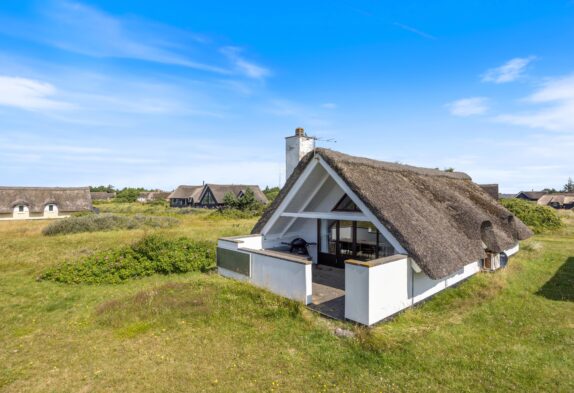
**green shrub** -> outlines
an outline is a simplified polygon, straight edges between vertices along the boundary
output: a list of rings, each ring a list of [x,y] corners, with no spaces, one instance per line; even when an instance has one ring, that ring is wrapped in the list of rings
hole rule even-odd
[[[106,231],[122,229],[135,229],[143,227],[160,228],[165,228],[174,226],[179,222],[176,218],[166,217],[149,216],[137,214],[133,216],[122,216],[110,214],[102,214],[98,215],[92,214],[83,216],[65,218],[51,223],[43,229],[42,233],[47,236],[76,233],[87,232]]]
[[[546,230],[552,230],[560,228],[562,224],[560,217],[555,210],[549,207],[535,204],[535,203],[515,198],[510,199],[501,199],[501,204],[509,210],[536,233],[540,233]]]
[[[150,235],[129,246],[98,252],[82,258],[78,261],[68,261],[50,268],[39,279],[71,284],[117,284],[129,279],[141,278],[155,274],[166,274],[183,273],[195,271],[207,271],[215,265],[215,244],[211,242],[200,242],[185,238],[171,239],[158,235]]]
[[[234,209],[218,209],[205,216],[205,219],[209,220],[226,219],[249,219],[259,217],[261,214],[263,209],[259,209],[255,210],[245,211]]]

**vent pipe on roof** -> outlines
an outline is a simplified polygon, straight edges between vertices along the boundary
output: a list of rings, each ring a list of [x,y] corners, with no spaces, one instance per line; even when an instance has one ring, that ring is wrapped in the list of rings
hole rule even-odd
[[[306,134],[304,128],[295,128],[295,135],[286,137],[286,180],[288,179],[301,159],[308,153],[314,150],[315,146],[315,138],[309,137]]]

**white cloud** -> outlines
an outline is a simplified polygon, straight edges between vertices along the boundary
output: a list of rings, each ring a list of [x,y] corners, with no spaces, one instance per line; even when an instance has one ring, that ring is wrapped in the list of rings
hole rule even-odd
[[[54,86],[48,83],[36,80],[17,77],[0,76],[0,105],[15,107],[26,110],[57,109],[67,109],[73,107],[71,104],[53,99],[52,99],[58,92]]]
[[[505,114],[495,117],[495,120],[509,124],[526,126],[533,128],[541,128],[554,131],[561,131],[574,132],[574,74],[568,76],[548,81],[540,88],[532,94],[524,99],[523,101],[530,104],[540,104],[544,107],[531,111]]]
[[[111,15],[96,8],[77,2],[62,0],[55,0],[42,7],[38,22],[34,23],[0,16],[0,32],[48,45],[71,52],[98,58],[114,58],[133,59],[169,65],[174,65],[224,75],[233,75],[239,73],[250,78],[260,79],[270,74],[268,69],[252,62],[239,55],[240,49],[230,46],[227,51],[221,51],[218,45],[205,37],[192,32],[132,17]],[[231,58],[234,69],[230,69],[228,62]]]
[[[411,32],[420,36],[427,39],[436,40],[436,37],[429,34],[425,32],[412,27],[401,23],[395,22],[394,25],[404,30]]]
[[[457,116],[465,117],[475,115],[479,115],[485,113],[488,109],[487,103],[488,99],[484,97],[471,97],[457,100],[447,104],[446,106],[450,111],[452,115]]]
[[[269,70],[263,67],[252,62],[248,61],[240,55],[243,49],[236,47],[225,47],[221,48],[221,52],[233,63],[236,70],[250,78],[257,79],[262,79],[270,75]]]
[[[515,58],[510,60],[501,66],[487,70],[485,74],[481,77],[483,82],[491,82],[499,84],[511,82],[516,80],[521,77],[525,69],[535,58],[534,55],[526,58]]]

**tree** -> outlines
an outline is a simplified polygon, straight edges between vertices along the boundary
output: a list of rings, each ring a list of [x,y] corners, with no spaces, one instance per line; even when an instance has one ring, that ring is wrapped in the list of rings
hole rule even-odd
[[[131,188],[125,187],[127,188],[124,188],[116,194],[115,202],[135,202],[137,199],[140,193],[146,191],[144,188]]]
[[[278,187],[274,187],[270,188],[268,185],[263,191],[269,201],[270,202],[271,202],[276,198],[280,191],[280,188]]]
[[[113,185],[103,186],[105,185],[101,185],[99,186],[91,186],[89,187],[91,192],[106,192],[111,193],[115,192],[115,189]]]
[[[563,190],[565,192],[574,192],[574,182],[571,177],[569,177],[567,183],[564,185]]]
[[[223,202],[226,208],[239,210],[244,211],[256,211],[261,207],[261,203],[256,199],[253,190],[248,187],[244,192],[242,196],[238,198],[234,194],[230,193],[226,193],[224,196]]]

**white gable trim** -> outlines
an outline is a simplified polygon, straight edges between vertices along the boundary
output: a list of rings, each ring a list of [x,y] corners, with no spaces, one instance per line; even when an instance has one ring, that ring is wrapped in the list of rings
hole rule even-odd
[[[407,252],[390,232],[377,218],[351,189],[341,177],[322,159],[320,155],[316,155],[309,163],[303,171],[291,189],[280,204],[275,210],[260,232],[264,235],[268,232],[280,217],[284,216],[297,217],[297,213],[285,213],[287,207],[304,184],[308,177],[318,165],[322,166],[328,174],[337,184],[351,199],[363,213],[366,220],[372,222],[375,226],[383,235],[395,249],[399,253],[404,254],[408,254]]]
[[[329,178],[329,176],[326,172],[323,177],[315,189],[308,197],[304,202],[301,207],[298,211],[299,213],[304,211],[320,190]],[[297,217],[293,217],[282,232],[280,236],[281,237],[283,237],[293,225],[297,219]]]
[[[318,164],[317,156],[310,161],[297,180],[289,192],[278,207],[276,209],[272,215],[269,220],[264,226],[261,231],[264,236],[271,228],[274,224],[281,216],[284,212],[287,207],[293,199],[305,182],[306,180]]]
[[[390,232],[367,207],[341,177],[331,168],[329,164],[324,161],[319,155],[318,160],[319,162],[327,172],[359,208],[364,214],[376,227],[391,244],[399,254],[408,254],[407,252]]]

